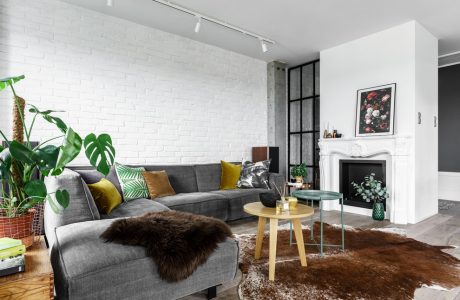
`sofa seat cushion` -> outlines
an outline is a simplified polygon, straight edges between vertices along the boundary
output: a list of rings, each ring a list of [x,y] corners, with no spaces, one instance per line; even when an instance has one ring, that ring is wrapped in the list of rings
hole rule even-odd
[[[113,243],[105,243],[99,236],[112,222],[112,220],[99,220],[66,225],[56,229],[55,234],[56,242],[51,252],[51,260],[55,276],[55,282],[56,292],[59,299],[175,299],[233,279],[236,273],[238,262],[238,245],[235,240],[229,239],[221,243],[205,264],[201,265],[191,276],[182,281],[171,283],[162,280],[157,272],[156,266],[152,259],[146,255],[144,247],[136,246],[129,246]]]
[[[243,210],[243,206],[248,203],[255,202],[259,201],[259,194],[269,191],[266,189],[241,189],[225,190],[213,191],[210,193],[222,196],[228,199],[228,221],[240,219],[241,218],[249,217],[252,215],[246,214]]]
[[[228,204],[228,199],[222,195],[211,193],[206,193],[197,192],[193,193],[183,193],[164,197],[153,200],[158,202],[170,208],[170,209],[187,212],[213,217],[223,220],[227,220]]]
[[[148,212],[156,212],[168,210],[170,209],[160,203],[148,199],[142,198],[131,200],[131,201],[122,203],[114,209],[112,211],[109,215],[105,214],[101,214],[101,219],[107,219],[123,217],[128,217],[139,216],[144,214]]]

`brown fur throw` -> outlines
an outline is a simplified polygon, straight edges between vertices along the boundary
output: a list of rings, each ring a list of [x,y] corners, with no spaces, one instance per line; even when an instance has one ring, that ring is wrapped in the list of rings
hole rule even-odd
[[[139,217],[116,220],[101,234],[101,238],[109,242],[113,242],[126,245],[142,246],[146,248],[146,254],[152,258],[158,267],[158,272],[161,278],[170,282],[183,280],[192,274],[200,265],[204,264],[216,248],[218,243],[225,241],[227,237],[232,237],[232,232],[228,225],[222,221],[213,218],[182,212],[170,211],[151,212]]]

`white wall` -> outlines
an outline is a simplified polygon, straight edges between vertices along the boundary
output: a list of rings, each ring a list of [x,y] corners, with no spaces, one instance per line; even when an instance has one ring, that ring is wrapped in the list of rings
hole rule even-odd
[[[412,137],[413,144],[407,146],[413,151],[409,167],[409,189],[407,209],[409,223],[415,223],[437,212],[437,129],[433,125],[433,116],[437,116],[437,39],[414,20],[407,23],[325,50],[320,52],[321,66],[321,102],[320,115],[322,132],[328,122],[347,138],[355,137],[356,100],[357,90],[370,87],[392,83],[396,83],[395,135]],[[417,125],[417,114],[422,111],[422,125]]]
[[[421,112],[421,124],[415,123],[415,177],[416,182],[415,191],[415,208],[414,217],[416,222],[424,219],[438,212],[438,129],[434,123],[434,117],[438,117],[438,40],[419,23],[415,23],[415,113]]]
[[[17,84],[18,93],[28,101],[43,109],[66,110],[59,116],[83,135],[91,132],[112,134],[117,151],[118,161],[129,163],[184,163],[217,162],[221,159],[228,160],[240,160],[242,156],[250,157],[251,146],[267,145],[267,134],[266,63],[255,59],[157,30],[53,0],[34,1],[30,0],[2,0],[0,7],[0,77],[25,74],[27,79]],[[10,128],[9,93],[0,93],[0,129]],[[58,134],[51,125],[39,122],[33,136],[40,140]],[[87,163],[83,157],[78,157],[76,164]]]
[[[322,133],[328,123],[348,138],[355,136],[355,123],[357,90],[392,83],[397,83],[396,91],[395,122],[395,134],[404,135],[412,134],[414,126],[413,103],[406,99],[413,99],[415,91],[414,87],[415,81],[414,74],[415,70],[414,49],[415,40],[413,27],[415,22],[409,22],[335,47],[320,51],[321,84],[320,88],[321,100],[320,122]]]

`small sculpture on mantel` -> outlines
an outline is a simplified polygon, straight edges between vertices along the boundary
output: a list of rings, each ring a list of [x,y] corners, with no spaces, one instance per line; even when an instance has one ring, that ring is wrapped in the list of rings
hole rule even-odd
[[[341,138],[342,136],[342,134],[340,133],[338,133],[338,131],[334,129],[331,130],[333,131],[329,131],[329,122],[327,125],[327,129],[324,130],[323,138],[325,139],[330,138]]]

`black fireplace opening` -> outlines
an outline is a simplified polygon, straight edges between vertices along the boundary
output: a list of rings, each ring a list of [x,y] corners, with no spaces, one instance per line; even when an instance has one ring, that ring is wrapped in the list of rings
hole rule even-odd
[[[361,198],[361,196],[357,195],[352,185],[352,182],[359,184],[364,181],[364,177],[374,172],[376,179],[382,181],[382,187],[386,186],[386,160],[339,160],[340,191],[343,195],[344,205],[346,205],[364,208],[372,208],[374,202],[367,202]],[[383,204],[386,211],[386,202],[384,199]]]

